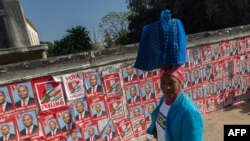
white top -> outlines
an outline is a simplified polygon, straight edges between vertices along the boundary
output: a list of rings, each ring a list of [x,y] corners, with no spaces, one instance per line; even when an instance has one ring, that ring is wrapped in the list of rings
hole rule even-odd
[[[156,123],[157,135],[158,141],[166,141],[166,133],[165,128],[166,130],[167,115],[169,110],[171,106],[172,105],[166,105],[165,102],[165,98],[164,100],[160,107],[158,116],[157,117]]]

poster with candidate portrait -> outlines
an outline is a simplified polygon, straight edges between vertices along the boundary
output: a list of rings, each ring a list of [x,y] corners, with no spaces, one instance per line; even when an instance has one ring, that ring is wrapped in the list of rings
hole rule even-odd
[[[125,89],[127,103],[129,106],[132,105],[136,104],[140,104],[141,102],[141,94],[139,89],[140,87],[138,83],[133,84],[127,85],[126,84]]]
[[[72,103],[72,107],[74,112],[74,117],[77,124],[81,122],[85,122],[89,120],[91,120],[91,116],[90,112],[86,98],[83,98],[76,100]]]
[[[223,88],[223,83],[222,79],[221,79],[214,81],[214,95],[219,95],[224,93]]]
[[[236,75],[240,74],[240,60],[238,58],[234,58],[232,62],[233,64],[233,74]]]
[[[151,119],[152,121],[151,116],[151,115],[156,107],[157,107],[157,105],[156,101],[151,101],[153,102],[148,102],[143,105],[145,105],[144,109],[144,113],[146,121],[146,123],[151,123]]]
[[[189,89],[184,89],[183,91],[187,96],[193,100],[192,93],[193,93],[191,88],[187,88]]]
[[[100,74],[97,72],[86,72],[81,74],[83,74],[83,77],[85,81],[85,85],[87,92],[87,98],[91,97],[100,96],[98,95],[103,95],[103,89],[102,85],[101,78]]]
[[[96,141],[100,141],[102,140],[100,136],[98,135],[100,135],[100,131],[99,130],[96,122],[89,122],[87,123],[83,126],[81,127],[82,135],[84,136],[84,140],[89,141],[93,141],[91,140]]]
[[[222,95],[217,95],[214,97],[215,105],[215,110],[218,111],[222,109],[224,105],[224,94],[220,94]]]
[[[106,94],[107,98],[110,98],[111,99],[115,97],[120,97],[122,95],[122,91],[120,82],[119,75],[118,73],[113,73],[115,74],[106,75],[103,77],[105,89]]]
[[[123,64],[122,73],[122,78],[125,85],[128,84],[135,82],[138,82],[139,80],[138,76],[138,72],[137,69],[134,68],[132,63],[128,63],[130,64]]]
[[[204,103],[203,99],[199,99],[201,100],[195,100],[194,102],[199,110],[201,114],[204,114]]]
[[[134,118],[139,117],[139,116],[144,114],[144,107],[142,105],[138,104],[136,105],[132,105],[134,106],[129,107],[129,113],[130,119]]]
[[[214,94],[213,87],[213,83],[207,83],[203,85],[204,97],[212,97]]]
[[[53,109],[61,109],[65,108],[66,104],[64,97],[64,92],[63,87],[61,82],[57,82],[51,77],[46,77],[42,78],[39,78],[35,80],[32,81],[37,96],[41,111],[44,112],[50,112],[48,113],[55,112],[51,110]]]
[[[203,66],[203,72],[202,70],[203,76],[203,82],[206,82],[213,81],[214,78],[213,67],[211,64],[208,64]]]
[[[215,44],[213,44],[211,45],[212,53],[212,60],[213,62],[218,61],[221,59],[221,49],[219,45],[219,43]]]
[[[190,71],[188,70],[187,69],[184,73],[184,82],[182,84],[182,88],[185,89],[192,87],[191,86],[191,80]]]
[[[233,93],[234,97],[233,95],[233,103],[237,103],[237,102],[241,101],[243,96],[242,97],[242,92],[239,90],[234,90]]]
[[[0,87],[0,116],[3,117],[9,114],[14,110],[13,101],[12,97],[9,91],[7,86],[2,86],[4,87]]]
[[[235,75],[232,79],[232,90],[239,90],[240,88],[241,83],[240,78],[238,75]]]
[[[132,140],[130,139],[134,138],[134,134],[133,129],[131,124],[130,119],[126,118],[127,119],[122,120],[119,122],[118,122],[115,124],[117,129],[118,133],[122,140],[127,141]]]
[[[84,141],[84,139],[79,128],[77,129],[75,129],[68,133],[66,139],[66,141]]]
[[[242,94],[246,94],[247,92],[248,87],[249,89],[249,77],[245,76],[246,77],[242,76],[241,79],[241,88]]]
[[[214,78],[215,80],[220,79],[223,77],[223,70],[222,65],[223,67],[222,62],[223,61],[216,61],[218,62],[214,62],[213,65]]]
[[[112,120],[109,120],[107,124],[101,133],[101,136],[104,141],[112,141],[110,140],[115,141],[119,141],[119,139],[120,139],[117,131]]]
[[[238,51],[237,42],[236,40],[230,40],[229,42],[230,52],[230,56],[233,56],[238,55]]]
[[[107,105],[109,113],[110,120],[111,118],[112,120],[115,119],[119,118],[123,118],[125,116],[124,112],[125,113],[123,106],[122,99],[122,97],[117,98],[119,97],[113,99],[107,100]]]
[[[139,78],[141,81],[145,81],[149,79],[151,79],[155,76],[158,75],[158,70],[157,69],[150,71],[138,70]]]
[[[249,61],[243,60],[241,61],[240,62],[240,75],[247,75],[248,73],[248,63],[247,62]]]
[[[215,110],[215,106],[214,97],[209,97],[211,98],[206,98],[205,101],[205,114],[208,114],[214,111]]]
[[[85,95],[85,91],[84,87],[83,80],[79,73],[74,73],[70,74],[67,74],[62,76],[64,86],[66,95],[68,100],[74,100],[79,98],[83,98]]]
[[[246,49],[246,44],[247,46],[245,38],[239,38],[241,39],[237,39],[237,43],[238,49],[239,52],[237,53],[241,54],[245,53]]]
[[[108,118],[108,110],[106,106],[106,103],[104,97],[99,97],[97,98],[89,99],[88,102],[89,106],[92,119],[93,120],[97,120],[104,119]]]
[[[230,54],[229,41],[226,41],[222,42],[219,44],[221,51],[221,58],[228,58]]]
[[[142,99],[142,102],[153,101],[155,100],[155,93],[153,85],[153,81],[151,80],[147,80],[149,81],[143,82],[140,83]]]
[[[193,91],[193,100],[198,100],[203,99],[204,95],[203,97],[203,87],[201,86],[197,86],[195,87],[194,87],[192,91]]]
[[[51,115],[46,115],[39,118],[39,120],[41,124],[44,137],[48,140],[52,140],[58,138],[62,135],[61,132],[62,134],[61,128],[55,115],[53,114],[49,114]]]
[[[56,118],[59,124],[59,127],[61,127],[61,132],[65,134],[69,133],[72,130],[77,128],[77,124],[76,126],[75,121],[73,109],[68,109],[66,110],[65,110],[61,112],[56,113]]]
[[[37,118],[36,111],[34,110],[30,111],[29,111],[17,114],[16,117],[16,119],[18,127],[18,131],[20,135],[20,138],[23,139],[29,139],[31,137],[35,137],[39,135],[39,124]]]
[[[161,78],[157,77],[153,80],[154,91],[155,89],[155,95],[156,99],[160,99],[158,98],[162,97],[163,93],[162,89],[161,91],[160,83],[160,79]]]
[[[189,58],[191,66],[191,67],[195,67],[203,65],[200,63],[202,63],[201,58],[200,48],[192,48],[194,49],[190,49],[188,50]]]
[[[22,82],[24,83],[19,83],[10,85],[11,94],[13,97],[15,108],[15,109],[19,111],[27,109],[29,109],[37,107],[37,102],[35,96],[33,92],[32,87],[30,82]]]
[[[206,46],[201,47],[202,64],[204,64],[202,65],[207,64],[211,63],[212,57],[211,49],[210,45]]]
[[[223,90],[224,94],[226,92],[231,92],[232,90],[232,81],[230,77],[226,77],[224,78],[223,79]]]
[[[250,37],[246,37],[245,39],[246,45],[246,51],[245,49],[246,53],[250,51]]]
[[[232,74],[233,72],[233,64],[231,58],[226,58],[228,59],[224,59],[222,62],[223,73],[222,73],[224,77],[225,77]]]
[[[192,83],[192,87],[195,87],[202,84],[202,73],[200,72],[202,72],[200,68],[195,68],[193,69],[192,69],[191,73],[192,73],[191,77]]]
[[[14,116],[10,116],[10,117],[1,118],[0,123],[0,140],[3,141],[14,141],[18,140],[18,137],[17,124],[15,119]]]

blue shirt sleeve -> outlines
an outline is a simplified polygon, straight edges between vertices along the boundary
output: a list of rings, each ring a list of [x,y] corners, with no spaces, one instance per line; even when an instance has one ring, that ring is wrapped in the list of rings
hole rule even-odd
[[[200,115],[199,111],[187,111],[183,117],[182,121],[181,138],[182,141],[203,141],[203,120],[201,114]]]

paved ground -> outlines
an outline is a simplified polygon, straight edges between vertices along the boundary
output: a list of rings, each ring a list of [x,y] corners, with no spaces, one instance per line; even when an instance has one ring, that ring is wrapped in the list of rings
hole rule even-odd
[[[208,114],[210,115],[204,115],[204,122],[205,126],[204,133],[204,137],[205,141],[223,141],[224,135],[223,130],[224,124],[250,124],[250,102],[249,100],[245,102],[238,105],[227,107],[224,109],[223,110]]]

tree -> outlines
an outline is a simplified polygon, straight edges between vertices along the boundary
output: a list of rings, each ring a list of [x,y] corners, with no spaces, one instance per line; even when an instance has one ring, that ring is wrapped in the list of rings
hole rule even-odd
[[[213,30],[241,25],[248,24],[250,23],[250,0],[240,0],[236,2],[235,0],[207,0],[203,1],[199,0],[153,0],[126,0],[128,7],[132,13],[128,18],[129,22],[129,28],[130,32],[129,37],[131,43],[139,42],[141,33],[143,26],[153,22],[159,19],[160,14],[163,9],[169,9],[171,12],[174,18],[179,18],[184,25],[187,34],[189,34],[206,31]]]
[[[89,36],[89,32],[87,31],[85,27],[81,26],[75,26],[77,27],[73,27],[70,29],[66,30],[67,34],[60,40],[58,40],[54,41],[54,44],[53,55],[56,56],[75,53],[81,52],[88,51],[92,50],[91,41],[91,40]]]
[[[109,13],[103,17],[99,25],[99,29],[101,33],[102,33],[104,37],[108,35],[109,35],[112,40],[117,44],[126,44],[128,40],[127,33],[128,35],[128,22],[127,18],[129,14],[128,12],[111,12]]]

